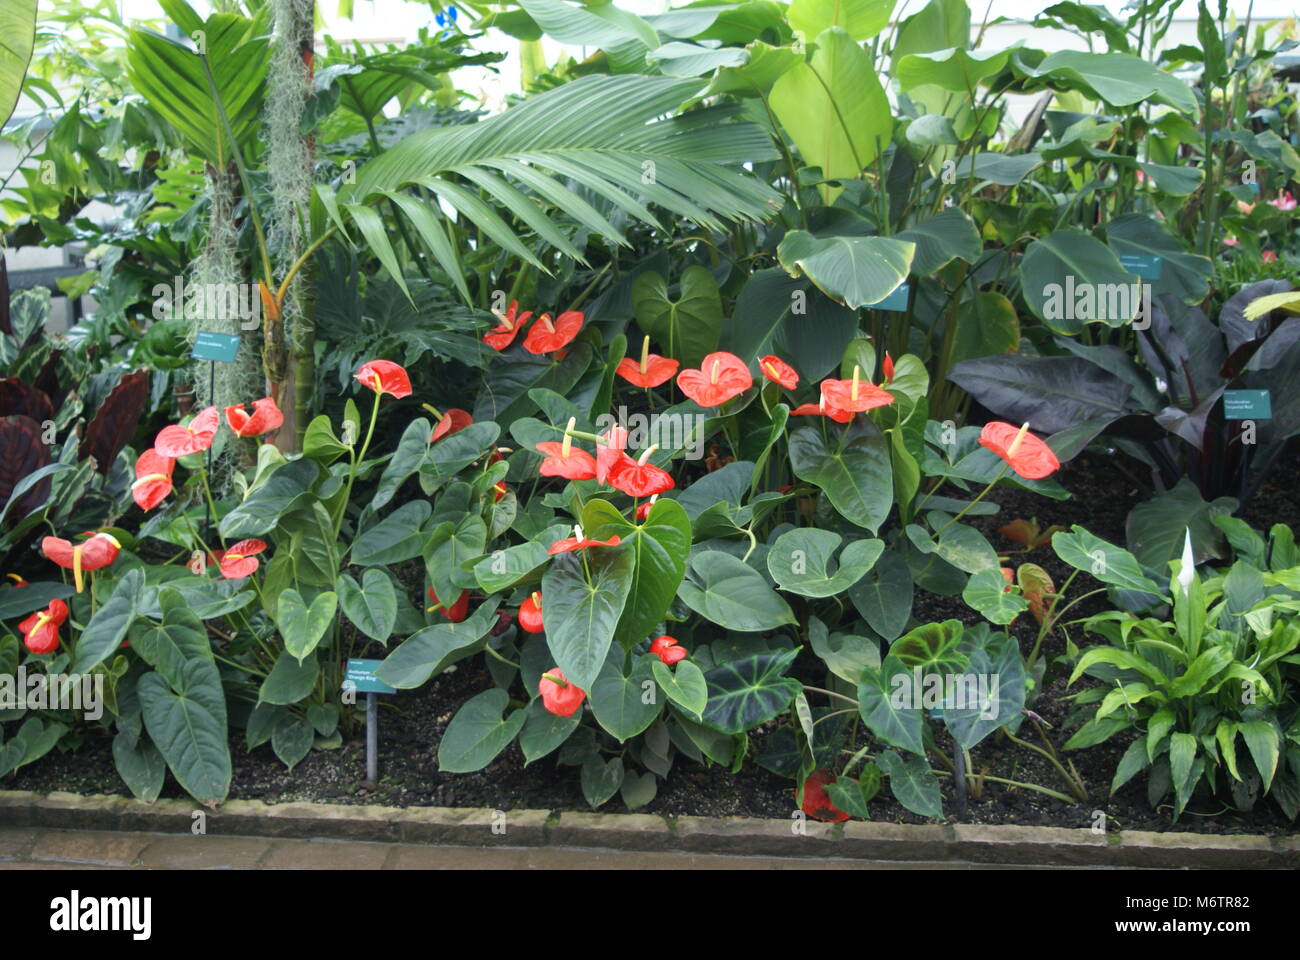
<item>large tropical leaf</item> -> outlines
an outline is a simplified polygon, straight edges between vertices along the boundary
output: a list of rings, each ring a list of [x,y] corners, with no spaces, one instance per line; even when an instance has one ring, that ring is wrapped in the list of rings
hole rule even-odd
[[[6,0],[0,7],[0,127],[6,123],[15,108],[33,48],[37,5],[37,0]]]
[[[460,275],[459,257],[439,217],[444,206],[455,210],[458,218],[473,224],[483,238],[540,267],[533,249],[521,237],[522,228],[569,256],[582,257],[553,215],[559,211],[570,221],[615,243],[627,242],[614,221],[630,217],[658,227],[651,203],[671,214],[716,230],[726,221],[754,221],[767,217],[781,206],[778,193],[740,169],[739,164],[775,157],[770,137],[757,125],[731,122],[732,108],[702,109],[664,119],[700,90],[704,81],[635,75],[592,75],[543,93],[480,123],[422,131],[411,136],[366,165],[336,197],[323,190],[322,199],[340,226],[348,217],[400,284],[397,260],[374,204],[392,199],[444,271]],[[418,200],[406,190],[424,191]]]
[[[197,30],[192,22],[180,25],[195,43],[193,49],[180,41],[146,30],[132,30],[127,41],[127,73],[132,85],[185,140],[188,147],[223,171],[231,159],[231,148],[203,61],[206,57],[221,103],[239,146],[249,143],[260,133],[260,115],[271,51],[267,40],[269,5],[252,20],[232,14],[214,14]]]

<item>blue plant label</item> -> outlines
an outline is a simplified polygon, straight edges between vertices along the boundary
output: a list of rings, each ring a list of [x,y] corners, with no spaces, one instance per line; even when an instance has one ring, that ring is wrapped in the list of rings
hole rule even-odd
[[[1223,396],[1225,420],[1271,419],[1271,399],[1268,389],[1243,389],[1241,390],[1226,390]]]
[[[191,356],[196,359],[228,363],[235,362],[240,339],[238,335],[231,335],[202,331],[197,334],[192,351]]]
[[[348,659],[344,682],[345,689],[353,689],[357,692],[364,693],[394,694],[397,690],[377,678],[376,671],[383,661],[372,659]]]
[[[1119,258],[1121,264],[1125,270],[1144,279],[1153,281],[1160,279],[1162,270],[1163,258],[1155,255],[1123,254]]]
[[[898,312],[906,312],[908,305],[910,284],[904,282],[883,299],[875,303],[866,305],[869,309],[877,309]]]

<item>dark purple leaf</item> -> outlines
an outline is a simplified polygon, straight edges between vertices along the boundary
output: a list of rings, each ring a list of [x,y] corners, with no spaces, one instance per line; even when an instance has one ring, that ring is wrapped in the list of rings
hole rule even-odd
[[[125,447],[136,430],[149,396],[148,374],[142,371],[124,375],[105,400],[87,427],[79,451],[79,457],[94,456],[98,472],[106,476],[119,452]]]

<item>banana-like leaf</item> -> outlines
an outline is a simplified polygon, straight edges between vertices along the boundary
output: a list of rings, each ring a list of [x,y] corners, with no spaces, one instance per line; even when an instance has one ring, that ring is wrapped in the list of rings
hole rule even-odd
[[[573,224],[619,244],[627,241],[613,221],[626,215],[656,227],[661,225],[650,205],[714,230],[727,221],[759,221],[779,210],[781,199],[772,188],[739,168],[742,163],[774,158],[774,146],[757,124],[730,122],[731,108],[704,109],[673,116],[678,107],[700,91],[704,81],[639,75],[587,76],[531,98],[504,113],[478,123],[422,131],[407,138],[359,170],[357,182],[322,200],[340,226],[350,219],[398,283],[402,283],[397,258],[375,204],[393,201],[442,269],[459,277],[459,254],[438,219],[449,207],[460,222],[472,223],[484,238],[544,270],[528,234],[573,258],[582,256],[570,239]]]
[[[33,49],[37,4],[37,0],[6,0],[0,7],[0,127],[5,124],[15,109]]]
[[[232,14],[214,14],[198,29],[189,31],[194,47],[148,30],[131,30],[128,41],[127,70],[131,83],[182,136],[187,146],[219,169],[225,169],[232,152],[199,53],[206,57],[237,143],[243,147],[258,136],[270,49],[267,40],[269,5],[252,20]]]

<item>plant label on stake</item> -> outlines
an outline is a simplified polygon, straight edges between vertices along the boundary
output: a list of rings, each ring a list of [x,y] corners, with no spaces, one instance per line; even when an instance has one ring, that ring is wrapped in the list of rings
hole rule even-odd
[[[907,312],[910,290],[910,283],[902,283],[883,299],[875,303],[864,305],[868,309],[876,309],[897,312]]]
[[[1120,254],[1119,259],[1122,267],[1130,273],[1135,274],[1144,280],[1153,281],[1160,279],[1162,271],[1163,258],[1155,255],[1127,254]]]
[[[210,361],[210,372],[209,401],[215,403],[215,366],[217,362],[230,363],[235,362],[239,344],[239,336],[203,331],[198,331],[191,353],[191,358]],[[205,527],[205,535],[210,535],[213,519],[210,501],[207,510],[207,519]],[[209,477],[212,470],[212,447],[208,446],[206,464]]]
[[[383,661],[372,659],[348,659],[343,689],[366,694],[366,762],[367,780],[376,784],[378,779],[378,731],[377,694],[395,694],[395,689],[377,678],[376,671]]]
[[[1223,396],[1224,420],[1271,419],[1271,398],[1268,389],[1241,389],[1237,390],[1225,390]]]

